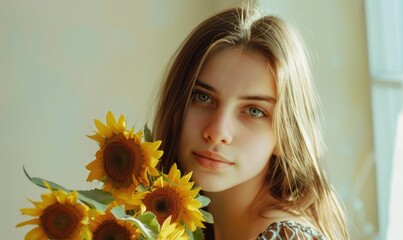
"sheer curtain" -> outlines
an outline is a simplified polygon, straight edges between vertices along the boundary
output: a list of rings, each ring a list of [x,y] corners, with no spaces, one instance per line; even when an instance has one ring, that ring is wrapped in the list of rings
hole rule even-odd
[[[400,219],[396,221],[395,214],[387,214],[390,212],[397,213],[403,210],[403,205],[398,205],[396,201],[403,197],[395,193],[403,193],[403,188],[397,185],[403,183],[403,174],[397,172],[403,170],[402,166],[398,169],[396,165],[401,165],[403,160],[403,155],[395,149],[403,149],[401,145],[401,140],[402,136],[401,131],[401,120],[399,120],[400,133],[397,134],[396,130],[398,115],[402,111],[403,99],[403,1],[399,0],[366,0],[366,14],[368,41],[368,47],[371,76],[372,107],[377,184],[378,215],[379,223],[379,229],[378,240],[384,240],[388,236],[393,237],[391,239],[397,239],[392,236],[395,224],[403,224],[402,218],[403,214],[400,214]],[[395,143],[396,135],[400,139]]]
[[[400,229],[403,223],[403,204],[402,206],[403,198],[403,173],[402,175],[403,167],[403,110],[399,116],[397,124],[396,139],[394,147],[394,156],[392,164],[391,187],[390,195],[389,214],[389,223],[387,229],[387,238],[385,238],[389,240],[396,239],[400,239],[402,234]]]

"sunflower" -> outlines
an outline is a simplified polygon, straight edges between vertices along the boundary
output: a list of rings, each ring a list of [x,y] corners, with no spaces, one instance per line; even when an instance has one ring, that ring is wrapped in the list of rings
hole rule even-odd
[[[175,223],[171,223],[171,217],[170,215],[163,223],[159,232],[157,240],[186,240],[190,238],[186,235],[186,233],[184,227]]]
[[[95,135],[88,136],[99,143],[100,148],[96,153],[96,159],[89,163],[86,167],[90,172],[87,181],[91,181],[95,179],[104,182],[103,190],[111,193],[115,195],[125,192],[129,193],[134,191],[140,183],[146,186],[150,185],[148,174],[153,176],[157,176],[159,172],[155,168],[163,152],[158,149],[162,141],[150,142],[142,142],[143,132],[134,133],[134,128],[126,130],[125,118],[122,114],[117,122],[112,112],[108,112],[106,118],[106,126],[96,118],[94,122],[98,130]]]
[[[106,214],[99,215],[92,219],[89,224],[89,227],[92,233],[92,239],[95,240],[113,239],[118,240],[129,240],[138,239],[141,234],[141,231],[131,223],[124,220],[119,220],[110,212],[110,208],[104,213]]]
[[[189,182],[191,175],[190,173],[181,178],[180,172],[177,168],[176,164],[174,164],[167,175],[165,174],[157,179],[151,189],[147,194],[142,201],[142,205],[141,207],[142,211],[150,211],[154,213],[159,223],[163,224],[166,219],[171,215],[172,222],[186,225],[192,232],[198,227],[204,228],[202,221],[204,221],[203,216],[199,209],[202,205],[195,197],[200,190],[200,187],[192,189],[193,185],[193,182]]]
[[[48,184],[45,181],[45,184],[51,192],[46,194],[41,194],[42,202],[36,202],[28,200],[34,204],[35,208],[24,208],[20,209],[22,214],[37,217],[27,221],[19,223],[16,227],[20,227],[30,224],[36,224],[37,226],[26,234],[25,239],[70,239],[75,240],[86,239],[90,239],[90,233],[87,225],[90,209],[85,205],[77,201],[77,192],[75,191],[68,193],[62,190],[52,191]]]

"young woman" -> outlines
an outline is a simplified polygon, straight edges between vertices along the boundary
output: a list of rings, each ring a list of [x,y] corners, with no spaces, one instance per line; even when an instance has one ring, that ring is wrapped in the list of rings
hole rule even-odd
[[[175,161],[184,173],[193,171],[193,180],[202,187],[203,193],[212,200],[208,207],[214,218],[214,225],[208,227],[205,233],[207,239],[349,239],[343,212],[319,163],[324,149],[318,118],[317,101],[304,48],[296,31],[280,18],[273,16],[258,17],[256,10],[237,8],[222,12],[202,22],[188,37],[179,49],[171,62],[161,93],[154,124],[155,139],[162,140],[164,153],[161,168],[168,169]]]

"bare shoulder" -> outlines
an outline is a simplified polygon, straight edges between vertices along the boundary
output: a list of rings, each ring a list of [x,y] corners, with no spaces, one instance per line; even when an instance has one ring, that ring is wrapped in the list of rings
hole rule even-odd
[[[311,227],[302,224],[292,220],[287,221],[281,221],[272,223],[264,232],[260,233],[257,239],[260,240],[278,240],[282,239],[293,240],[326,240],[326,238],[318,231]]]

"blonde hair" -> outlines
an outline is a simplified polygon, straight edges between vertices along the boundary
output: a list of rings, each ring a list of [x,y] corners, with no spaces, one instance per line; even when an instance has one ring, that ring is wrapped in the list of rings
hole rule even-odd
[[[266,56],[269,60],[268,64],[275,77],[278,97],[274,112],[273,123],[277,140],[276,153],[270,160],[270,167],[267,177],[268,192],[280,202],[275,207],[307,218],[330,239],[349,239],[343,211],[329,183],[319,162],[323,155],[324,147],[318,113],[318,103],[303,43],[296,30],[289,24],[277,16],[266,16],[260,17],[254,8],[234,8],[217,14],[201,23],[186,39],[175,55],[168,70],[162,89],[154,123],[154,137],[161,140],[164,153],[161,167],[167,169],[176,161],[177,148],[186,110],[189,104],[196,79],[204,64],[212,55],[225,49],[240,48],[250,51],[256,51]]]

